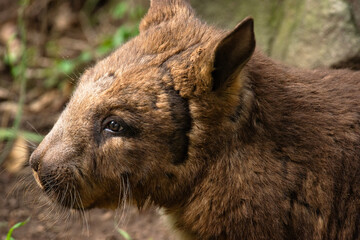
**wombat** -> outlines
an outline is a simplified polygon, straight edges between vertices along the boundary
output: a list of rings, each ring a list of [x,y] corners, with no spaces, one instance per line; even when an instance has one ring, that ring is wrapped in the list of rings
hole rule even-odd
[[[150,10],[140,23],[140,34],[84,73],[70,101],[51,131],[32,154],[30,164],[38,183],[54,202],[71,209],[116,208],[125,198],[139,207],[149,202],[160,208],[170,218],[174,228],[185,239],[360,239],[360,73],[348,70],[300,70],[275,62],[256,50],[252,18],[246,18],[231,31],[220,30],[199,20],[187,2],[183,0],[152,0]]]

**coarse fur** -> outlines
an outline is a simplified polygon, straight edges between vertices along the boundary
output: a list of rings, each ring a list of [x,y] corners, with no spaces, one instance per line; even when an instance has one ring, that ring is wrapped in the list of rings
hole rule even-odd
[[[300,70],[277,63],[255,50],[252,18],[245,19],[232,31],[219,30],[199,20],[185,0],[152,0],[150,9],[140,24],[140,34],[84,73],[68,105],[51,131],[31,156],[30,163],[39,184],[52,199],[69,208],[117,208],[122,199],[128,199],[141,208],[147,201],[161,208],[172,219],[173,227],[189,239],[360,239],[360,73],[348,70]]]

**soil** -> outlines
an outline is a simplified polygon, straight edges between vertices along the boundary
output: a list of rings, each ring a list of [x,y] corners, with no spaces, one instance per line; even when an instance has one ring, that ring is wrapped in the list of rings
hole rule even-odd
[[[87,226],[79,213],[71,213],[69,212],[60,214],[45,198],[34,184],[31,176],[30,169],[25,169],[16,175],[11,174],[0,168],[0,239],[5,239],[7,233],[10,227],[16,223],[23,221],[30,217],[30,221],[23,226],[14,230],[13,235],[14,239],[19,240],[49,240],[65,239],[84,240],[82,239],[97,240],[102,239],[111,240],[126,239],[115,229],[119,228],[128,233],[132,239],[158,240],[173,239],[163,220],[155,209],[151,208],[140,212],[136,209],[130,206],[123,210],[112,211],[100,209],[91,210],[85,213],[87,222]]]

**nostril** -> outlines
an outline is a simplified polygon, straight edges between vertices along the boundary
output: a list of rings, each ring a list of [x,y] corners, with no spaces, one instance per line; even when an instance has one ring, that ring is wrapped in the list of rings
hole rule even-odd
[[[30,157],[30,160],[29,160],[31,168],[36,172],[38,171],[40,160],[40,156],[34,152]]]

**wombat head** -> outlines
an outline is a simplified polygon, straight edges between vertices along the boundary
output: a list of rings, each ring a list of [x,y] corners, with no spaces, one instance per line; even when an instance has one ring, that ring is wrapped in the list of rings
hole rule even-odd
[[[234,121],[231,117],[242,102],[241,94],[244,84],[242,70],[254,51],[255,45],[252,19],[248,18],[244,20],[231,32],[222,31],[206,25],[196,18],[193,11],[187,2],[179,0],[152,0],[150,9],[140,24],[140,34],[84,73],[69,103],[49,134],[45,138],[31,156],[30,163],[38,183],[51,198],[69,208],[117,207],[119,199],[130,197],[132,201],[140,207],[147,199],[161,206],[172,206],[180,203],[213,160],[217,152],[221,152],[224,145],[222,137],[234,129]]]

